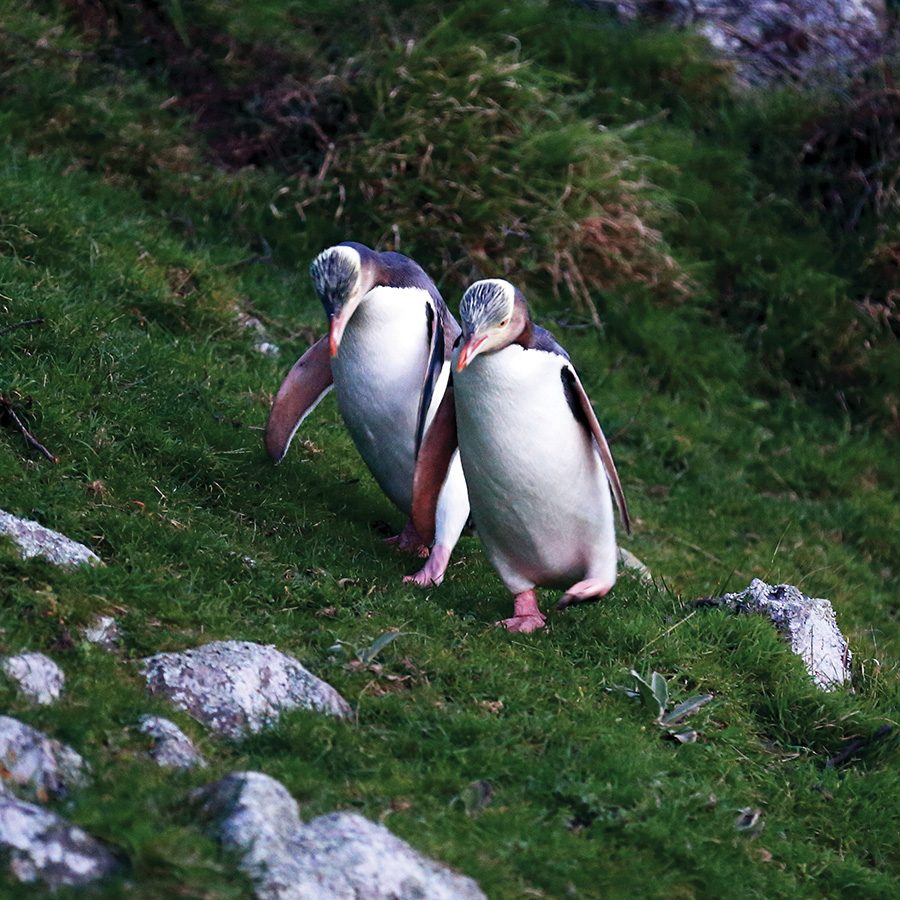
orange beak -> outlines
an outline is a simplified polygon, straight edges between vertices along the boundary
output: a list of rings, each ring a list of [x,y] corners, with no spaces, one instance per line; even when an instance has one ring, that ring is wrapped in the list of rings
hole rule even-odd
[[[465,341],[460,350],[456,367],[458,372],[462,372],[479,353],[481,347],[488,337],[486,335],[478,336],[472,335]]]
[[[330,355],[333,359],[338,353],[343,334],[349,317],[345,315],[345,311],[343,309],[340,314],[335,315],[330,321],[329,334],[329,345]]]

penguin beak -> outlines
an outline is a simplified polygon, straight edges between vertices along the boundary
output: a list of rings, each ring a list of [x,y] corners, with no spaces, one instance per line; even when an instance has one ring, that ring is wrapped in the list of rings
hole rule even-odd
[[[349,317],[345,314],[347,310],[342,310],[340,313],[332,317],[330,321],[329,334],[329,344],[330,356],[333,358],[337,356],[345,327]]]
[[[354,314],[362,299],[361,295],[357,294],[349,299],[330,316],[329,337],[330,356],[333,358],[338,354],[345,328]]]
[[[473,334],[465,341],[460,350],[456,367],[458,372],[462,372],[480,352],[480,349],[487,339],[488,335],[482,335],[478,336]]]

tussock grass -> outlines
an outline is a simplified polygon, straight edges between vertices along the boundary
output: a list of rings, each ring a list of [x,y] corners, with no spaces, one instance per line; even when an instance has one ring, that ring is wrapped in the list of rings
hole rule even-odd
[[[60,704],[31,710],[0,681],[0,707],[74,746],[92,762],[94,783],[55,808],[120,850],[126,872],[99,895],[245,897],[248,888],[184,802],[191,788],[238,768],[257,768],[285,781],[306,818],[341,807],[361,810],[426,852],[476,877],[490,896],[894,896],[896,875],[896,742],[874,744],[836,770],[825,765],[845,744],[896,720],[898,477],[893,444],[864,420],[890,386],[861,380],[872,402],[835,415],[829,373],[831,336],[847,324],[843,299],[863,297],[881,275],[860,269],[866,222],[850,244],[796,199],[797,99],[773,96],[760,108],[729,98],[719,70],[680,37],[608,26],[562,4],[465,4],[442,26],[443,7],[380,3],[349,21],[342,6],[196,3],[179,6],[192,52],[209,54],[218,78],[250,81],[239,49],[270,44],[313,81],[340,75],[350,111],[317,200],[298,215],[292,205],[325,158],[305,150],[243,171],[221,171],[190,111],[169,103],[172,81],[157,58],[109,55],[116,35],[80,37],[68,12],[46,5],[5,7],[0,31],[3,153],[0,163],[0,325],[41,317],[45,324],[0,334],[0,389],[60,460],[54,467],[28,449],[14,430],[0,429],[0,505],[86,541],[107,561],[103,569],[64,573],[0,547],[0,652],[43,649],[65,669],[69,685]],[[423,594],[399,584],[408,563],[381,545],[378,521],[401,525],[358,460],[331,401],[321,404],[281,468],[272,469],[259,444],[271,392],[322,319],[305,272],[310,256],[335,237],[395,239],[380,202],[395,210],[403,249],[415,249],[435,272],[471,253],[477,267],[504,263],[572,353],[613,444],[638,527],[629,546],[659,577],[655,587],[623,577],[605,603],[553,617],[545,634],[524,641],[491,628],[509,604],[473,537],[464,539],[442,589]],[[351,726],[298,712],[244,743],[225,743],[146,695],[136,668],[140,657],[220,637],[275,643],[336,685],[359,711]],[[588,290],[604,328],[573,308],[570,288],[552,293],[555,222],[613,202],[621,190],[666,240],[647,251],[659,265],[666,245],[693,286],[678,303],[598,267],[605,290]],[[855,651],[853,688],[822,696],[765,622],[692,608],[692,599],[744,586],[754,575],[830,598]],[[417,206],[423,133],[391,134],[390,116],[410,124],[438,122],[442,136],[488,155],[498,118],[499,192],[456,198],[448,184],[464,148],[437,146],[423,178],[435,209]],[[663,740],[651,714],[616,690],[632,669],[666,675],[673,703],[709,691],[716,697],[690,720],[702,738],[683,748]],[[478,258],[476,236],[516,207],[510,167],[527,165],[552,199],[565,193],[567,165],[589,147],[562,212],[528,200],[542,227]],[[155,769],[134,726],[143,711],[170,715],[198,741],[212,768],[176,777]],[[115,657],[83,643],[79,630],[98,611],[118,615],[126,638]],[[279,360],[256,354],[234,318],[237,309],[260,314],[284,353]],[[405,633],[380,653],[376,671],[328,653],[336,641],[363,649],[394,627]],[[449,101],[427,114],[429,92],[462,100],[471,72],[479,73],[473,123]],[[493,785],[493,802],[466,812],[466,789],[483,778]],[[328,180],[349,175],[342,218],[327,206]],[[365,164],[376,164],[393,194],[366,198]],[[761,809],[761,830],[737,831],[739,809]],[[878,339],[864,365],[891,365],[888,342]],[[495,94],[517,114],[487,118]],[[15,897],[41,894],[4,880],[0,891]],[[434,198],[466,208],[462,226]],[[448,266],[448,301],[465,270]],[[553,116],[565,141],[557,148],[548,137]],[[237,56],[212,39],[231,34]]]

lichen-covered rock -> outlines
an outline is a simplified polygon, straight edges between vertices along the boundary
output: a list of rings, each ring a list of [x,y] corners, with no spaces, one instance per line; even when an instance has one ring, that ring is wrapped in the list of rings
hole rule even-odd
[[[160,653],[143,661],[143,671],[151,693],[163,695],[217,733],[236,739],[248,732],[258,732],[285,711],[296,708],[318,711],[340,717],[350,716],[351,707],[335,689],[306,670],[296,659],[280,652],[274,646],[242,641],[215,641],[195,649],[174,653]]]
[[[0,858],[5,859],[12,875],[21,882],[41,881],[53,890],[64,886],[87,884],[115,871],[117,864],[115,857],[105,846],[78,827],[69,823],[53,812],[18,799],[6,793],[0,793]]]
[[[14,718],[0,715],[0,772],[5,783],[30,798],[44,802],[50,797],[63,796],[68,789],[84,783],[87,777],[87,765],[81,756],[71,748]]]
[[[39,705],[47,705],[59,698],[65,681],[64,674],[55,662],[43,654],[36,652],[26,652],[13,656],[3,657],[0,661],[0,668],[9,679],[15,682],[21,695],[30,701]]]
[[[712,602],[739,612],[757,613],[766,616],[789,641],[792,651],[801,657],[818,687],[828,690],[849,680],[852,655],[847,641],[837,626],[834,610],[828,600],[809,597],[792,585],[771,586],[755,578],[748,588],[740,592],[727,594]]]
[[[15,516],[0,509],[0,534],[11,538],[23,560],[41,556],[56,565],[70,567],[84,564],[101,565],[101,559],[87,547],[33,521]]]
[[[697,0],[580,0],[581,5],[613,12],[623,19],[645,18],[681,27],[693,27],[706,37],[718,52],[735,63],[738,77],[748,84],[759,84],[782,79],[804,80],[825,72],[844,77],[877,58],[884,50],[887,37],[886,0]]]
[[[111,651],[116,649],[121,639],[121,633],[116,619],[107,615],[97,615],[82,631],[85,640],[106,650]]]
[[[205,816],[216,823],[216,833],[223,844],[241,854],[241,867],[253,881],[258,900],[319,900],[323,898],[345,898],[349,900],[444,900],[485,897],[475,881],[423,856],[384,827],[354,813],[335,813],[322,816],[305,825],[300,822],[297,805],[283,785],[263,773],[237,772],[197,792]]]
[[[153,740],[154,744],[149,754],[157,764],[164,767],[184,769],[206,766],[206,761],[197,750],[188,736],[170,720],[158,716],[144,715],[139,719],[139,730]]]

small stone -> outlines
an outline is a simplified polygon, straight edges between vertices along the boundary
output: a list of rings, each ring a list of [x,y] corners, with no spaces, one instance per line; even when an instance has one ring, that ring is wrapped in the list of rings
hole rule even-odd
[[[335,689],[306,670],[296,659],[280,652],[274,646],[242,641],[216,641],[191,650],[174,653],[160,653],[143,661],[143,671],[151,693],[162,695],[219,734],[236,739],[250,732],[257,732],[276,720],[282,712],[296,708],[318,711],[340,717],[350,716],[352,709]]]
[[[15,516],[0,510],[0,535],[10,536],[22,559],[41,557],[56,565],[70,567],[84,564],[99,565],[103,561],[87,547],[33,521]]]
[[[802,658],[817,687],[827,691],[850,680],[852,655],[847,641],[837,626],[835,614],[830,602],[821,598],[810,598],[792,585],[771,586],[757,578],[744,591],[727,594],[713,602],[738,612],[748,612],[766,616],[789,641],[792,651]]]
[[[0,668],[9,679],[15,682],[21,695],[31,702],[41,705],[48,705],[59,698],[65,681],[64,674],[55,662],[43,654],[36,652],[27,652],[12,656],[5,657],[0,660]]]
[[[272,356],[276,356],[280,355],[280,348],[277,344],[267,341],[259,341],[253,345],[253,349],[264,355]]]
[[[241,855],[241,868],[253,881],[257,900],[311,900],[315,898],[343,898],[365,900],[461,900],[485,897],[475,881],[425,857],[386,828],[357,814],[340,812],[322,816],[305,825],[300,822],[297,804],[282,784],[260,772],[237,772],[196,792],[195,798],[201,802],[204,815],[215,822],[216,834],[223,844]]]
[[[87,884],[115,871],[118,866],[114,856],[105,846],[78,827],[67,822],[55,813],[0,792],[0,848],[7,859],[10,872],[20,882],[41,881],[54,890],[64,886]]]
[[[29,798],[43,802],[52,797],[62,797],[70,789],[84,784],[87,778],[87,765],[82,757],[71,748],[14,718],[0,715],[0,774],[6,784]]]
[[[618,549],[618,560],[624,568],[634,571],[642,582],[646,584],[653,584],[653,577],[651,571],[642,561],[627,549],[620,547]]]
[[[158,716],[144,715],[139,720],[139,730],[153,739],[154,745],[149,754],[157,764],[163,767],[189,769],[197,766],[206,768],[207,762],[196,749],[188,736],[170,720]]]
[[[99,646],[105,650],[112,651],[116,649],[121,639],[121,633],[116,619],[107,615],[98,615],[83,630],[83,636],[86,641]]]

